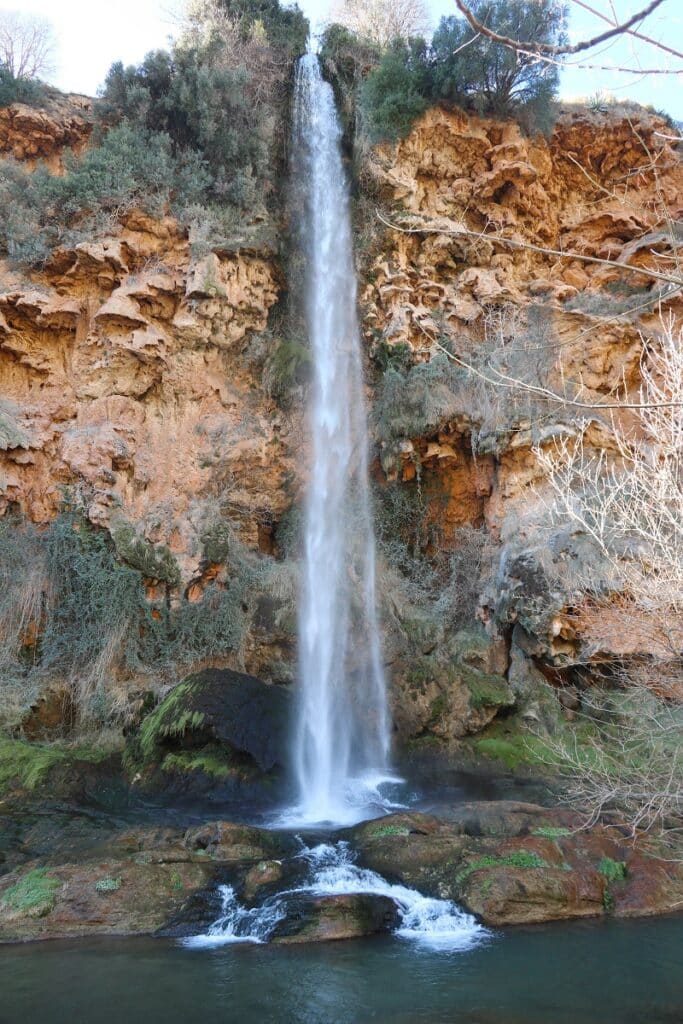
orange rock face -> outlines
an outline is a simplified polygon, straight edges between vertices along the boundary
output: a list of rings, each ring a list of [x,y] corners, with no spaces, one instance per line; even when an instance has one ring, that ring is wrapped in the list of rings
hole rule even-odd
[[[38,109],[22,103],[16,103],[0,109],[0,154],[11,156],[18,160],[32,163],[43,159],[53,171],[61,169],[61,158],[65,151],[79,152],[86,146],[92,130],[93,121],[92,114],[93,101],[87,96],[68,95],[50,98],[47,109]]]
[[[0,388],[2,395],[0,447],[0,508],[16,507],[40,524],[55,516],[65,487],[76,490],[93,522],[107,527],[114,512],[135,524],[146,539],[165,542],[179,561],[184,580],[196,575],[200,553],[198,539],[211,508],[222,502],[241,509],[246,541],[257,547],[259,521],[276,518],[286,504],[282,487],[290,465],[287,420],[260,388],[260,374],[245,352],[250,338],[265,329],[269,310],[279,295],[278,269],[270,258],[256,254],[192,259],[187,241],[171,221],[158,222],[134,213],[118,237],[80,245],[56,256],[54,263],[34,282],[13,286],[0,295]]]

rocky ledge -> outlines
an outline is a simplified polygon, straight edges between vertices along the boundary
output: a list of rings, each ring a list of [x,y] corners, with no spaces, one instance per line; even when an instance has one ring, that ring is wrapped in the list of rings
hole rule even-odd
[[[7,853],[0,882],[0,941],[7,942],[92,935],[190,935],[203,932],[220,915],[219,885],[229,885],[245,908],[257,907],[280,891],[296,888],[306,867],[295,836],[226,821],[211,821],[185,829],[126,825],[105,815],[62,806],[14,815],[14,846],[30,858],[13,866]],[[643,916],[672,911],[683,905],[683,866],[662,858],[644,839],[633,841],[608,823],[582,830],[573,812],[510,801],[463,803],[446,820],[422,813],[401,813],[362,824],[339,835],[354,849],[359,864],[430,896],[453,900],[487,924],[497,926],[606,915]],[[399,908],[385,895],[359,893],[325,895],[305,891],[287,901],[287,915],[277,923],[270,940],[285,943],[344,939],[390,931],[398,924]]]
[[[510,801],[465,803],[454,809],[449,821],[418,813],[402,813],[364,824],[348,833],[363,865],[434,897],[452,899],[490,925],[530,924],[553,920],[612,915],[623,917],[649,916],[683,907],[683,865],[662,858],[647,840],[628,837],[618,825],[600,824],[585,829],[572,811]]]

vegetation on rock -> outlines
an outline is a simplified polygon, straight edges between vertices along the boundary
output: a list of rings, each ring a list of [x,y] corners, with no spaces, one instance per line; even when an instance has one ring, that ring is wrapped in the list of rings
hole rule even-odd
[[[11,914],[18,914],[33,917],[42,917],[50,913],[54,907],[56,890],[60,889],[62,884],[59,880],[50,876],[46,868],[35,868],[25,873],[14,885],[4,891],[0,900],[0,904]]]

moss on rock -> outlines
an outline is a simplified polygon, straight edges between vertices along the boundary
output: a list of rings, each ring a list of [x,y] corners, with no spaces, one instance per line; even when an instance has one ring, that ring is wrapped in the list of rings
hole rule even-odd
[[[46,868],[34,868],[25,873],[18,881],[5,891],[0,900],[0,905],[9,917],[15,916],[42,917],[47,915],[53,910],[55,903],[55,892],[60,888],[62,883],[57,879],[50,876]]]
[[[85,765],[98,763],[107,757],[107,752],[97,747],[65,747],[54,744],[41,744],[0,738],[0,797],[15,788],[28,791],[34,791],[46,784],[55,773],[77,771]]]
[[[167,545],[153,545],[137,534],[133,526],[126,522],[120,521],[112,525],[111,534],[117,554],[122,561],[141,572],[144,577],[165,582],[174,587],[178,586],[181,579],[180,570],[176,560]]]

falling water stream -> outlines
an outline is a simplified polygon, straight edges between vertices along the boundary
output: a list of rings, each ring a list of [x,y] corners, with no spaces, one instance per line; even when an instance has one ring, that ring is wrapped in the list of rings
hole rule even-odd
[[[305,269],[305,306],[314,370],[310,417],[312,458],[306,505],[304,577],[299,616],[300,690],[293,741],[293,764],[298,790],[298,802],[278,819],[279,826],[337,826],[380,815],[399,805],[390,803],[387,786],[397,781],[389,772],[389,725],[376,614],[375,553],[368,483],[367,428],[363,388],[348,189],[341,154],[341,130],[330,85],[323,81],[316,55],[309,53],[298,63],[295,97],[292,174],[301,205],[300,232]],[[297,894],[334,895],[357,893],[380,895],[393,899],[399,914],[398,935],[423,945],[453,950],[466,949],[481,942],[489,933],[450,901],[429,898],[356,865],[347,842],[304,846],[300,855],[308,877],[297,888],[281,891],[254,907],[244,906],[230,884],[219,887],[220,912],[206,933],[185,940],[186,946],[203,948],[244,942],[267,943]]]
[[[348,187],[341,154],[341,129],[331,86],[323,80],[317,56],[310,52],[299,60],[296,79],[292,149],[293,187],[301,199],[300,234],[303,263],[305,319],[312,352],[313,371],[310,416],[312,455],[305,510],[304,575],[299,614],[299,672],[301,684],[293,746],[293,766],[299,801],[291,818],[301,823],[345,823],[369,816],[367,808],[383,804],[378,787],[388,780],[389,727],[376,612],[375,551],[368,482],[366,414],[363,387]]]

